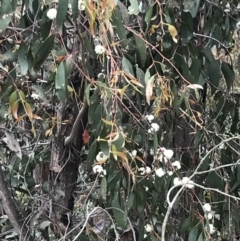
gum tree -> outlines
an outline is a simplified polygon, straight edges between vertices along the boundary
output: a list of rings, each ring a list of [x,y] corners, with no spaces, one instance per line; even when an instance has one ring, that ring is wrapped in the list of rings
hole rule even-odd
[[[178,1],[141,1],[87,0],[31,1],[2,0],[0,11],[1,46],[0,113],[2,143],[1,148],[0,190],[2,205],[1,237],[11,240],[64,240],[184,240],[235,240],[239,232],[239,166],[239,113],[238,74],[239,64],[237,48],[239,44],[237,32],[240,25],[238,19],[240,6],[237,1],[197,1],[190,0]]]

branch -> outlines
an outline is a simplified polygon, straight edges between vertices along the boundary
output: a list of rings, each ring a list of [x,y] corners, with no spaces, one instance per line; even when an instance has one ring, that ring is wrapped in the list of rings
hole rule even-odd
[[[83,105],[77,116],[75,121],[71,132],[69,136],[65,138],[64,145],[67,146],[74,142],[74,140],[77,135],[78,134],[80,125],[81,125],[81,121],[86,110],[88,105],[86,98],[84,98]]]
[[[31,241],[33,240],[31,236],[29,235],[27,227],[24,225],[22,220],[23,220],[18,209],[17,208],[11,195],[8,188],[8,185],[4,178],[3,172],[0,164],[0,197],[2,201],[3,208],[6,213],[14,229],[18,235],[19,237],[19,241]]]

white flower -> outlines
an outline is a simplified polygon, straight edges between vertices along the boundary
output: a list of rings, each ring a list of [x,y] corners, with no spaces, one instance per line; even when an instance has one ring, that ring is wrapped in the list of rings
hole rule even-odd
[[[151,126],[154,132],[157,132],[159,129],[160,128],[158,124],[156,123],[152,123]]]
[[[163,152],[164,156],[168,159],[171,159],[174,153],[172,150],[164,150]]]
[[[52,8],[48,10],[47,13],[47,17],[51,20],[55,19],[57,15],[57,10],[54,8]]]
[[[194,186],[194,182],[192,181],[187,177],[183,177],[182,181],[182,185],[185,185],[187,188],[192,189]]]
[[[86,7],[84,1],[83,0],[79,0],[78,3],[78,8],[80,11],[84,11]]]
[[[105,49],[102,45],[98,44],[95,48],[96,55],[97,54],[104,54],[105,53]]]
[[[208,213],[204,215],[206,219],[211,220],[213,217],[212,213]]]
[[[211,205],[209,203],[205,203],[203,206],[203,210],[206,212],[210,212],[211,210]]]
[[[158,160],[163,163],[164,161],[165,165],[168,161],[166,157],[161,154],[160,153]]]
[[[149,187],[145,187],[145,188],[146,193],[149,189]]]
[[[193,89],[203,89],[203,86],[202,86],[198,84],[191,84],[187,86],[188,88]]]
[[[154,150],[152,149],[150,149],[150,155],[154,155]]]
[[[177,177],[175,177],[173,181],[175,187],[175,185],[182,185],[182,181]]]
[[[181,165],[179,161],[174,161],[172,164],[172,166],[177,168],[178,170],[181,169]]]
[[[132,153],[131,153],[133,158],[135,158],[137,154],[137,151],[135,150],[133,150]]]
[[[214,217],[215,218],[218,220],[220,220],[220,214],[215,214]]]
[[[103,162],[107,160],[108,158],[109,157],[102,152],[99,152],[97,156],[96,157],[97,162],[101,162],[99,161]]]
[[[210,234],[213,234],[215,231],[213,224],[208,224],[208,228],[206,225],[205,229],[208,231],[209,231]]]
[[[152,121],[153,119],[154,121],[154,116],[152,115],[146,115],[146,119],[149,120],[147,121],[151,123]]]
[[[153,131],[153,129],[151,127],[149,130],[148,128],[148,132],[150,135]]]
[[[165,175],[165,173],[163,169],[161,168],[159,168],[155,170],[155,174],[159,177],[161,177]]]
[[[93,172],[96,173],[102,173],[103,171],[103,167],[100,165],[97,165],[93,166]]]
[[[174,175],[173,174],[173,171],[169,171],[166,173],[170,176]]]
[[[148,166],[147,165],[145,170],[146,174],[147,174],[151,172],[151,168]]]
[[[145,167],[140,167],[139,170],[140,171],[140,175],[145,175],[146,171]]]
[[[148,224],[147,224],[143,227],[145,227],[146,232],[151,232],[153,229],[152,225]]]

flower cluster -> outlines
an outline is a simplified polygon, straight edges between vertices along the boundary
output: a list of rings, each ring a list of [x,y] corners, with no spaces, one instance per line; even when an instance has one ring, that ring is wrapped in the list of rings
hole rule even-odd
[[[56,18],[57,14],[57,10],[54,8],[52,8],[48,10],[46,16],[47,14],[47,16],[50,20],[54,20]]]
[[[95,53],[99,55],[106,53],[105,52],[105,50],[104,46],[103,46],[99,44],[97,45],[96,45],[95,49]]]
[[[151,168],[147,166],[145,167],[141,167],[139,168],[140,174],[141,175],[145,175],[151,172]]]
[[[105,155],[101,150],[101,153],[100,151],[96,157],[96,161],[99,162],[105,162],[108,158],[110,156]]]
[[[93,171],[96,175],[96,173],[99,174],[101,175],[99,176],[105,176],[106,174],[106,170],[104,169],[103,168],[101,165],[97,165],[93,166]]]
[[[188,178],[190,177],[184,177],[181,179],[177,177],[175,177],[173,181],[174,185],[179,185],[177,186],[184,185],[188,188],[190,189],[194,188],[194,183],[193,181]]]
[[[204,217],[209,220],[210,220],[214,217],[213,216],[211,212],[211,205],[209,203],[205,203],[203,206],[203,209],[205,213]]]

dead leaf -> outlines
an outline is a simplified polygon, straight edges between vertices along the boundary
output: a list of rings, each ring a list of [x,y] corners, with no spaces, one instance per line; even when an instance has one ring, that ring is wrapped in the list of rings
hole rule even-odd
[[[10,150],[16,153],[17,157],[19,157],[19,159],[22,159],[22,154],[20,146],[18,140],[12,135],[6,131],[5,133],[6,137],[4,138],[3,139],[3,140],[7,145]]]
[[[177,43],[178,42],[177,38],[176,38],[178,34],[176,28],[172,25],[169,24],[168,26],[168,30],[170,34],[171,35],[174,42]]]
[[[82,135],[84,144],[88,144],[89,142],[90,137],[87,131],[85,129]]]
[[[148,104],[149,105],[150,105],[151,95],[152,97],[153,91],[152,81],[148,80],[150,81],[147,81],[146,86],[146,100]]]

